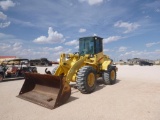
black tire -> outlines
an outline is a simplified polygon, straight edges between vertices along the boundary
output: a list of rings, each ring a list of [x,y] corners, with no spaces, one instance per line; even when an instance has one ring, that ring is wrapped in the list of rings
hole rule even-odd
[[[16,71],[15,76],[15,77],[19,77],[19,71]]]
[[[116,71],[115,67],[110,66],[108,70],[103,72],[102,76],[104,84],[106,85],[111,84],[111,85],[116,83]]]
[[[0,73],[0,82],[2,82],[4,77],[3,74]]]
[[[52,71],[52,73],[50,74],[54,75],[59,66],[56,66]]]
[[[77,79],[76,81],[77,87],[80,92],[85,94],[90,93],[94,91],[96,87],[96,71],[93,67],[89,66],[85,66],[83,67],[78,71],[77,75]]]

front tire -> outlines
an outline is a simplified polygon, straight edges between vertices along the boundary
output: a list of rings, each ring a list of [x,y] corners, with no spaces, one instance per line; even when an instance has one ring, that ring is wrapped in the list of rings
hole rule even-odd
[[[85,94],[90,93],[94,91],[96,87],[96,71],[93,67],[89,66],[85,66],[83,67],[78,71],[77,75],[77,79],[76,81],[77,87],[80,92]]]
[[[109,69],[108,70],[103,72],[102,76],[104,84],[106,85],[111,84],[111,85],[116,83],[116,71],[115,67],[111,67],[113,66],[109,67]]]

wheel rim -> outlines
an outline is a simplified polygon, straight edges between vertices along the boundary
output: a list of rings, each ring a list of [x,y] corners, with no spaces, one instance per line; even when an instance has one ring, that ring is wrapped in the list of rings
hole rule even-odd
[[[111,80],[115,80],[115,71],[113,69],[111,72]]]
[[[88,75],[87,82],[90,88],[91,87],[93,86],[95,81],[95,77],[93,73],[91,73]]]

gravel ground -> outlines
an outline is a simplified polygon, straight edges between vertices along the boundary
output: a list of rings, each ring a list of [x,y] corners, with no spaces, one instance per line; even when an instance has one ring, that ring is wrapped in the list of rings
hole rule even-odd
[[[100,78],[97,85],[96,91],[90,94],[82,94],[76,89],[72,87],[72,93],[70,98],[67,103],[53,110],[50,110],[27,101],[20,99],[16,97],[21,89],[24,79],[16,80],[11,80],[5,81],[0,83],[0,120],[160,120],[160,66],[117,66],[118,68],[117,79],[117,83],[113,85],[103,85]],[[45,68],[39,66],[38,71],[43,73]],[[54,69],[51,67],[48,69]]]

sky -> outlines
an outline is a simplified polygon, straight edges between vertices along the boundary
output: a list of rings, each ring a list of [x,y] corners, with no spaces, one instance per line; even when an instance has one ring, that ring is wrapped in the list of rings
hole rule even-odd
[[[110,56],[114,61],[131,59],[134,58],[150,59],[153,60],[160,59],[160,0],[100,0],[31,0],[0,0],[0,56],[16,56],[22,58],[35,59],[44,57],[49,59],[55,61],[59,58],[61,53],[73,53],[78,51],[78,39],[81,37],[94,36],[98,36],[103,38],[103,46],[104,54]]]

